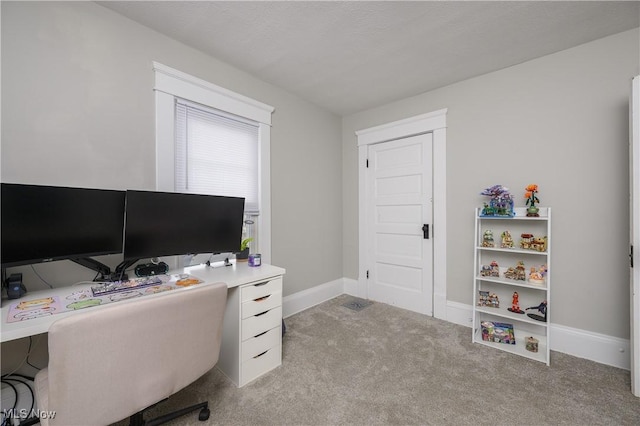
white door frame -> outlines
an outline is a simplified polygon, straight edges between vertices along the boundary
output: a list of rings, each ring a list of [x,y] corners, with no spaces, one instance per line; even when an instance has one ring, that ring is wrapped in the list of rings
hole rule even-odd
[[[633,266],[630,270],[630,310],[631,382],[632,393],[640,398],[640,196],[638,192],[640,188],[640,75],[632,79],[632,94],[630,100],[630,215],[631,240],[630,244],[633,249],[631,261]]]
[[[433,133],[433,238],[433,316],[442,319],[446,319],[446,219],[446,118],[447,108],[437,111],[412,117],[378,126],[356,131],[358,148],[359,174],[359,272],[357,296],[367,298],[367,285],[366,270],[370,262],[368,258],[367,247],[371,244],[366,227],[366,168],[368,145],[407,137],[424,133]]]

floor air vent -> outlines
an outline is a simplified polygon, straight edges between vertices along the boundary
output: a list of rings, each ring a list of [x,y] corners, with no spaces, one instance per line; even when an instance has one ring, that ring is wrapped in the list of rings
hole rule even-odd
[[[343,304],[342,306],[346,307],[355,311],[360,311],[368,306],[369,306],[373,303],[372,302],[364,299],[359,298],[355,298]]]

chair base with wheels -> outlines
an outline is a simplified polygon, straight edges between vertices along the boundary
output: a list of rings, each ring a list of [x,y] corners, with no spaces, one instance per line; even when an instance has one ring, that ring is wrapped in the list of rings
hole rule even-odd
[[[147,410],[143,410],[131,416],[130,419],[129,426],[151,426],[160,425],[177,418],[190,413],[199,409],[201,410],[198,417],[199,421],[204,421],[208,420],[210,416],[210,412],[207,401],[187,407],[181,409],[146,421],[144,419],[144,412]]]

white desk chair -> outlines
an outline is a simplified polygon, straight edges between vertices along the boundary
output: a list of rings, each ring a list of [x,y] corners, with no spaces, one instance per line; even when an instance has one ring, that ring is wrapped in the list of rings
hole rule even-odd
[[[131,303],[117,303],[58,320],[50,328],[48,337],[49,351],[49,365],[35,376],[36,399],[40,410],[56,411],[55,418],[41,420],[42,425],[107,425],[129,417],[132,424],[158,424],[200,408],[200,421],[209,418],[208,402],[201,403],[149,422],[144,423],[142,414],[143,410],[170,396],[193,382],[215,366],[218,360],[222,333],[222,325],[227,295],[226,283],[211,285],[198,285],[184,290],[172,291],[153,297],[142,297]]]

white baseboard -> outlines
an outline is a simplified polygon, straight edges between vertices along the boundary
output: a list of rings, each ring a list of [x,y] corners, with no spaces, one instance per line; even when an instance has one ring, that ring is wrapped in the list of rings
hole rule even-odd
[[[321,303],[334,298],[345,293],[345,287],[344,283],[345,279],[341,278],[336,280],[315,286],[309,289],[292,294],[283,298],[283,317],[286,318],[299,312],[303,311]]]
[[[446,306],[446,316],[445,320],[454,323],[472,328],[472,309],[470,305],[465,304],[451,301],[447,301]]]
[[[615,337],[559,325],[551,323],[550,328],[551,350],[553,350],[586,359],[624,369],[630,370],[630,340]]]
[[[346,278],[343,278],[344,286],[344,293],[352,296],[359,297],[363,297],[359,294],[358,287],[358,280]]]
[[[550,334],[551,350],[590,360],[623,369],[630,370],[630,340],[624,339],[551,323],[550,328]],[[447,321],[470,327],[472,326],[472,306],[448,300],[447,305]]]
[[[594,361],[600,363],[628,370],[630,369],[630,340],[596,333],[584,330],[554,324],[550,324],[550,334],[551,350]],[[283,301],[283,314],[285,318],[343,294],[358,296],[358,281],[353,279],[341,278],[285,297]],[[451,301],[447,301],[446,310],[446,321],[469,327],[472,327],[472,306],[465,304]]]

